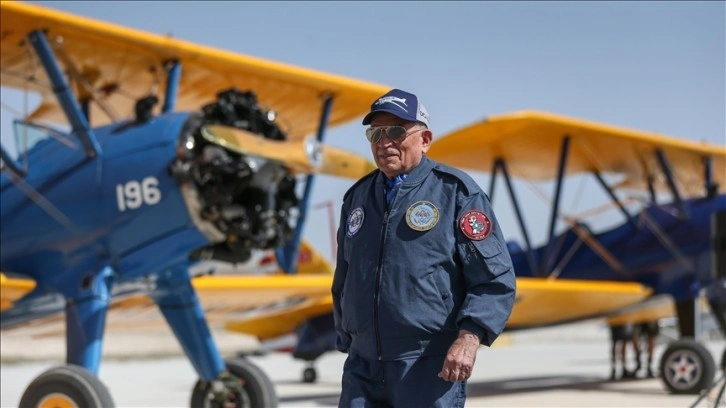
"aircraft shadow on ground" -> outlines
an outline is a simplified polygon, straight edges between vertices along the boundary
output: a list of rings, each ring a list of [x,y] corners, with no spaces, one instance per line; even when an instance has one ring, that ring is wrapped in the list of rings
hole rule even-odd
[[[651,380],[640,378],[621,380],[611,380],[600,377],[571,375],[553,375],[551,376],[541,376],[521,377],[491,381],[469,382],[467,394],[469,398],[489,397],[511,394],[534,392],[557,389],[612,392],[621,394],[658,395],[664,394],[666,390],[655,390],[650,387],[631,387],[627,388],[617,387],[618,384],[644,382]],[[280,403],[289,404],[313,401],[320,406],[337,406],[340,396],[339,392],[323,392],[315,394],[308,394],[288,395],[279,399]],[[284,384],[291,385],[301,383],[293,381],[277,382],[278,386]]]
[[[317,405],[324,406],[338,406],[340,396],[340,392],[329,392],[327,393],[295,395],[292,395],[278,398],[280,403],[291,404],[302,402],[307,402],[314,401]]]

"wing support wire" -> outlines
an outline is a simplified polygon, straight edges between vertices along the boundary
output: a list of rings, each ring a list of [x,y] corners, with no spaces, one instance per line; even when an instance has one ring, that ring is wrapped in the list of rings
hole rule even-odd
[[[49,45],[45,35],[42,31],[35,30],[28,35],[28,40],[32,45],[52,84],[53,90],[71,125],[74,133],[78,136],[84,146],[87,156],[91,157],[95,157],[102,154],[101,148],[82,111],[64,77]]]
[[[119,116],[117,112],[99,96],[97,91],[89,81],[86,75],[82,74],[62,47],[60,42],[55,42],[54,51],[63,62],[72,78],[80,85],[87,96],[80,98],[81,109],[87,122],[90,123],[90,102],[89,98],[93,100],[104,112],[112,122],[116,122]]]
[[[620,200],[615,194],[612,189],[605,181],[602,177],[599,171],[594,170],[592,173],[603,188],[607,192],[609,196],[612,200],[618,207],[625,217],[627,222],[635,229],[639,229],[638,225],[633,221],[630,214],[624,206],[624,205]]]
[[[303,229],[310,201],[315,178],[315,174],[309,174],[306,178],[305,188],[300,206],[300,212],[292,239],[290,240],[281,248],[276,249],[275,253],[280,267],[285,273],[290,274],[294,273],[297,269],[297,263]],[[328,126],[330,114],[332,109],[333,97],[331,94],[325,94],[323,102],[323,107],[320,119],[317,135],[317,141],[322,142]]]
[[[0,157],[2,160],[3,167],[7,167],[16,177],[21,178],[25,176],[26,174],[25,170],[17,166],[16,163],[10,156],[5,149],[4,146],[0,146]]]
[[[562,139],[554,201],[550,218],[549,239],[544,251],[538,275],[550,279],[556,279],[564,268],[565,265],[574,254],[574,249],[570,250],[550,274],[549,259],[555,239],[554,232],[558,216],[564,176],[568,158],[571,138],[566,133]],[[628,273],[624,267],[593,235],[590,231],[573,221],[568,219],[574,233],[604,261],[615,271],[627,277]],[[611,198],[624,214],[627,220],[634,228],[639,229],[632,219],[622,203],[597,171],[592,171],[595,177]],[[506,167],[502,165],[502,170],[506,173]],[[508,180],[508,187],[512,188]]]

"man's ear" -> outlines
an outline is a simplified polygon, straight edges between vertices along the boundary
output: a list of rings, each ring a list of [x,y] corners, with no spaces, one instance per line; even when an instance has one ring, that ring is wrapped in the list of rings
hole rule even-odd
[[[422,148],[424,153],[426,153],[430,147],[432,143],[433,139],[433,132],[427,129],[421,132],[422,140]]]

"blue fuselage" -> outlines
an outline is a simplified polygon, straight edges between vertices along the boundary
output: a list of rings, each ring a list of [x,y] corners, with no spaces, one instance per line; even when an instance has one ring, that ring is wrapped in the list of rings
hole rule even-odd
[[[720,195],[710,199],[694,199],[683,201],[689,217],[685,222],[677,217],[678,211],[673,205],[660,205],[647,207],[632,219],[639,230],[626,223],[608,231],[593,235],[593,239],[606,251],[599,254],[590,246],[581,240],[573,230],[566,231],[555,238],[553,254],[550,259],[548,271],[558,270],[560,279],[572,279],[637,281],[653,288],[655,294],[668,293],[679,299],[693,298],[700,288],[708,286],[713,280],[711,265],[712,213],[726,211],[726,195]],[[538,276],[529,266],[524,252],[515,250],[511,252],[517,276]],[[541,265],[544,247],[533,250],[537,265]],[[617,263],[605,261],[609,254]]]
[[[26,177],[13,183],[5,172],[1,177],[0,240],[0,270],[26,275],[37,281],[62,290],[65,282],[78,282],[75,278],[108,264],[120,278],[133,278],[156,272],[185,260],[191,250],[205,245],[209,241],[196,228],[187,209],[180,185],[170,174],[169,167],[177,155],[180,135],[189,114],[172,114],[158,117],[144,123],[120,123],[94,130],[104,154],[95,158],[89,158],[79,146],[74,149],[49,137],[31,148],[27,157],[28,169]]]

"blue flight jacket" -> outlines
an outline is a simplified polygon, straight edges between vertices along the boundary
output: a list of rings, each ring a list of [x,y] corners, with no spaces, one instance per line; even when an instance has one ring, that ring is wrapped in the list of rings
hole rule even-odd
[[[515,276],[510,256],[487,196],[466,173],[423,157],[421,162],[397,188],[392,202],[387,205],[385,195],[385,176],[377,169],[354,184],[344,196],[337,239],[338,243],[337,261],[332,290],[338,350],[345,352],[351,350],[368,359],[391,360],[445,354],[458,335],[459,329],[466,329],[478,335],[482,344],[490,346],[502,331],[511,313],[515,296]]]

